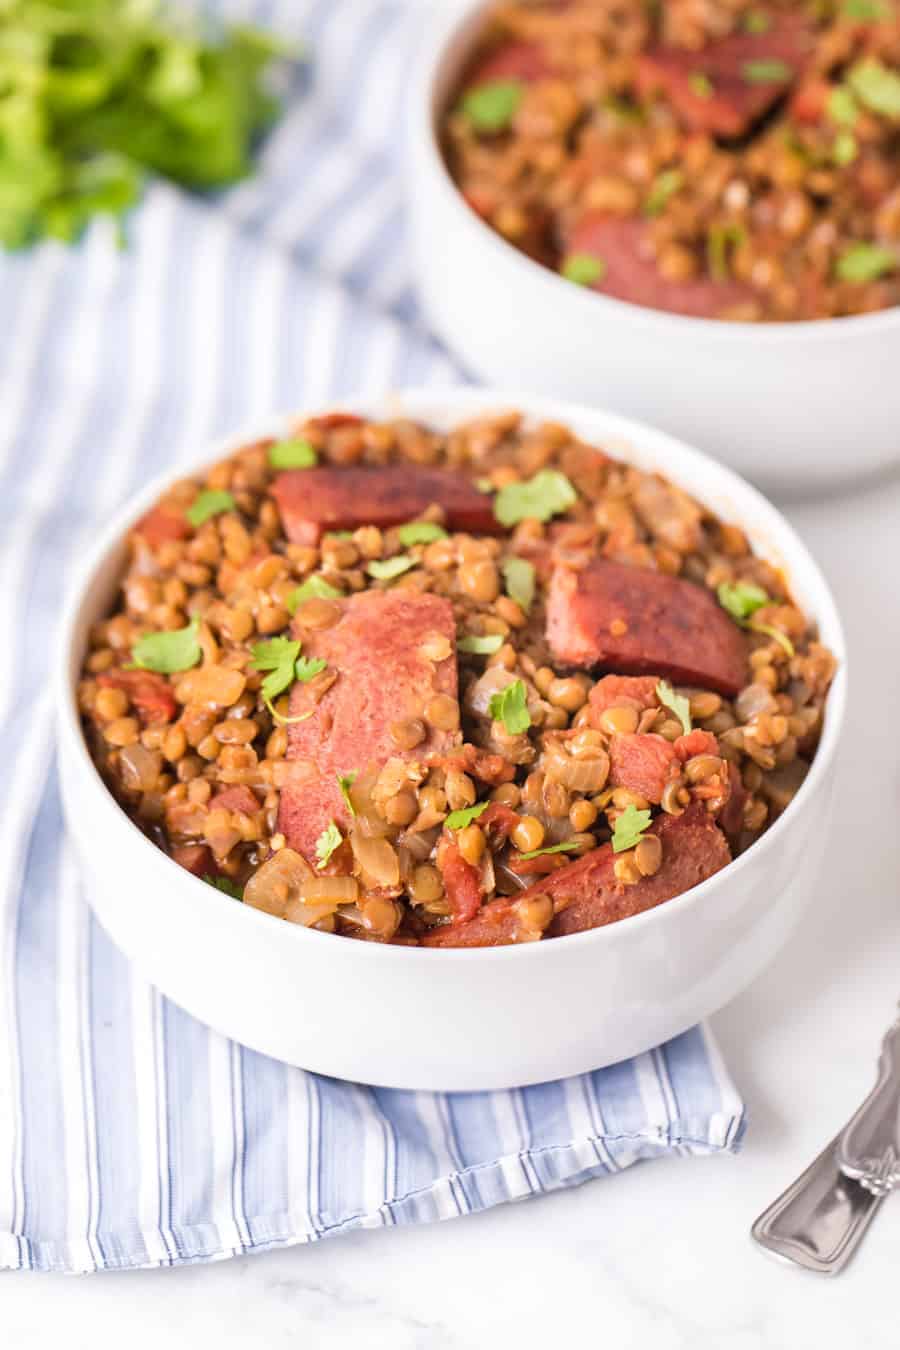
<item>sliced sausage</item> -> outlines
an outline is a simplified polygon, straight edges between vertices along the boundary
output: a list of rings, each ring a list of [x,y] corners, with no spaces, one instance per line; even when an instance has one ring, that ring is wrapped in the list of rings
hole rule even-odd
[[[444,508],[446,524],[451,529],[482,533],[503,532],[494,515],[491,495],[480,492],[464,475],[443,469],[398,464],[381,467],[324,467],[286,471],[276,476],[271,489],[280,513],[285,532],[292,543],[315,546],[324,531],[371,525],[385,528],[417,518],[428,506],[436,504]]]
[[[96,679],[99,686],[121,689],[127,694],[142,721],[146,724],[171,721],[176,714],[178,705],[172,688],[166,677],[150,671],[138,670],[114,670],[99,674]]]
[[[638,58],[636,81],[638,92],[645,96],[661,91],[686,127],[692,131],[728,138],[743,136],[782,96],[804,68],[812,45],[812,26],[805,16],[768,13],[765,33],[734,32],[695,51],[663,44],[650,49]]]
[[[568,235],[567,251],[573,254],[589,254],[604,263],[602,274],[592,285],[592,289],[617,299],[655,309],[693,317],[718,318],[757,301],[757,294],[750,286],[735,280],[720,281],[708,276],[681,281],[668,280],[658,269],[650,245],[648,223],[641,219],[611,216],[593,210],[581,216]]]
[[[600,927],[657,906],[691,888],[723,868],[732,858],[725,837],[702,807],[694,805],[679,816],[661,815],[650,828],[650,832],[659,836],[664,848],[659,872],[628,887],[617,881],[614,874],[615,854],[608,843],[532,885],[516,897],[505,897],[486,904],[469,923],[449,925],[434,929],[422,939],[423,945],[437,947],[473,947],[505,945],[534,939],[534,933],[522,919],[523,904],[549,895],[555,912],[544,934],[553,937]]]
[[[291,762],[290,775],[281,792],[278,825],[290,846],[315,863],[315,843],[331,819],[344,831],[350,824],[349,812],[336,777],[382,767],[391,758],[422,762],[431,754],[446,754],[459,742],[459,733],[428,724],[428,707],[437,694],[457,698],[457,672],[454,617],[451,602],[438,596],[403,589],[360,592],[337,604],[341,618],[329,629],[305,630],[295,618],[294,635],[302,640],[304,656],[326,660],[328,673],[338,676],[317,702],[315,684],[294,684],[289,701],[289,717],[305,719],[289,724],[287,759]],[[413,750],[400,750],[391,735],[392,724],[413,718],[422,720],[428,734]],[[436,662],[423,651],[426,638],[437,633],[450,643],[450,655]]]
[[[217,869],[211,849],[207,845],[193,844],[187,844],[173,847],[171,855],[174,861],[180,866],[195,876],[200,877],[217,875]]]
[[[644,568],[597,559],[580,571],[556,568],[548,592],[546,637],[556,659],[566,665],[585,668],[604,666],[620,674],[658,673],[676,683],[700,686],[734,697],[745,682],[747,667],[746,638],[707,589],[686,580]]]
[[[622,787],[643,797],[649,802],[658,804],[669,781],[680,773],[680,761],[673,745],[662,736],[636,733],[632,734],[615,734],[610,738],[609,747],[610,765],[609,784],[614,787]]]
[[[236,785],[224,789],[216,794],[209,802],[209,809],[222,809],[241,814],[251,815],[262,809],[261,804],[252,790],[244,785]]]
[[[550,71],[543,46],[523,41],[509,41],[498,47],[472,69],[465,88],[473,88],[496,81],[513,79],[528,83],[546,76]]]

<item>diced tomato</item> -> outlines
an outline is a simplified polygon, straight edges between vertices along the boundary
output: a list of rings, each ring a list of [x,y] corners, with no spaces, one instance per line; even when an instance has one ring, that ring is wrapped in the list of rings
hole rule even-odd
[[[192,529],[184,513],[163,505],[158,505],[142,517],[133,528],[134,532],[141,535],[151,547],[156,547],[163,542],[184,539],[191,535]]]
[[[458,846],[449,834],[444,833],[438,845],[437,865],[441,873],[447,898],[450,904],[454,923],[466,922],[475,916],[481,904],[482,894],[477,870],[462,857]]]
[[[177,703],[172,689],[166,677],[156,673],[142,670],[116,670],[100,673],[96,680],[100,686],[120,689],[127,693],[144,724],[171,721],[177,711]]]
[[[674,743],[674,749],[679,758],[684,761],[701,754],[719,755],[718,743],[715,736],[710,732],[699,729],[695,729],[686,735],[678,737]]]

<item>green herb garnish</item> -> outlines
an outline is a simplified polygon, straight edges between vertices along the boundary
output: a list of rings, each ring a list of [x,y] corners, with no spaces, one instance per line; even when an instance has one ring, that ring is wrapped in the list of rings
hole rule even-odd
[[[529,860],[540,856],[556,854],[571,851],[579,847],[579,841],[575,840],[567,840],[550,846],[544,847],[519,854],[517,860],[522,861]]]
[[[350,791],[357,776],[358,771],[354,770],[344,775],[336,775],[339,788],[350,813],[354,818],[356,815],[356,811],[351,798]]]
[[[502,690],[491,697],[488,709],[489,715],[493,720],[502,722],[507,732],[512,735],[524,733],[531,725],[531,718],[527,706],[525,685],[521,679],[515,679]]]
[[[376,580],[390,580],[403,574],[416,566],[416,560],[410,556],[401,554],[387,559],[370,561],[366,567],[367,573]]]
[[[831,90],[826,102],[826,111],[830,120],[840,126],[852,127],[857,121],[859,112],[857,102],[851,90],[844,86],[839,86]]]
[[[760,59],[745,62],[742,67],[742,76],[745,81],[751,83],[777,83],[792,80],[794,71],[791,66],[780,60],[774,59]]]
[[[295,665],[301,649],[301,642],[281,637],[276,637],[265,641],[254,644],[251,649],[252,653],[251,669],[267,672],[260,686],[265,699],[274,699],[286,690],[295,680]]]
[[[861,284],[873,281],[896,269],[900,260],[898,253],[891,249],[871,243],[860,242],[852,245],[843,253],[836,263],[835,272],[840,280]]]
[[[225,876],[214,876],[207,874],[202,877],[203,881],[232,898],[239,901],[243,901],[243,891],[241,887],[229,877]]]
[[[315,845],[315,850],[317,861],[317,866],[320,870],[325,867],[335,851],[343,841],[343,837],[336,823],[332,820],[319,836]]]
[[[900,74],[886,67],[877,60],[871,59],[858,64],[847,75],[847,82],[861,103],[872,112],[891,119],[900,119]]]
[[[561,275],[569,281],[582,286],[590,286],[594,283],[603,279],[606,273],[607,268],[605,260],[599,256],[583,252],[578,252],[567,255],[560,268]]]
[[[684,735],[690,734],[692,728],[689,698],[677,694],[671,684],[666,681],[660,681],[657,685],[655,691],[659,701],[673,712],[681,724]]]
[[[530,609],[535,595],[535,569],[532,563],[519,557],[509,557],[503,563],[501,569],[507,593],[527,614]]]
[[[742,622],[752,616],[756,611],[770,602],[770,598],[764,588],[751,583],[730,583],[722,582],[717,589],[717,597],[721,606],[738,622]]]
[[[194,617],[184,629],[145,634],[137,640],[132,649],[132,667],[162,674],[172,674],[185,671],[197,665],[203,656],[198,639],[199,618]]]
[[[283,725],[289,725],[303,722],[313,716],[315,709],[311,709],[297,716],[286,716],[279,713],[270,698],[264,697],[263,701],[271,716],[276,723]]]
[[[502,525],[509,527],[525,519],[532,518],[545,522],[555,515],[564,513],[577,502],[577,495],[568,478],[557,470],[541,470],[528,481],[507,484],[498,491],[494,503],[494,514]]]
[[[613,851],[617,853],[631,849],[639,842],[651,823],[651,813],[649,809],[639,810],[630,803],[616,819],[611,840]]]
[[[500,79],[483,84],[465,94],[461,103],[461,110],[478,132],[497,133],[508,128],[520,104],[524,91],[522,82],[512,79]]]
[[[297,681],[303,683],[309,682],[326,668],[326,661],[321,658],[311,658],[301,655],[295,663],[294,670]]]
[[[771,17],[766,13],[759,10],[750,10],[745,15],[743,21],[742,26],[746,32],[754,34],[761,34],[767,32],[771,25]]]
[[[453,811],[446,817],[445,824],[446,828],[453,830],[459,830],[467,826],[484,812],[490,803],[486,802],[479,802],[471,806]]]
[[[299,605],[312,598],[335,599],[341,598],[342,593],[318,574],[313,574],[291,593],[286,602],[286,606],[291,614],[295,613]]]
[[[789,637],[784,633],[773,626],[757,620],[753,620],[747,626],[751,630],[768,636],[778,642],[790,657],[795,656],[795,648]]]
[[[688,76],[688,85],[692,93],[699,98],[706,100],[712,97],[714,92],[714,87],[712,81],[708,75],[700,71],[693,71]]]
[[[426,544],[447,537],[447,532],[443,527],[436,523],[428,521],[414,521],[403,525],[398,528],[398,536],[401,543],[405,548],[411,547],[417,544]]]
[[[263,86],[266,67],[284,48],[257,29],[192,24],[180,7],[130,0],[4,0],[0,7],[0,245],[18,248],[48,236],[72,242],[98,213],[120,220],[138,198],[148,169],[194,189],[216,188],[245,177],[252,168],[251,151],[260,131],[272,121],[278,106]]]
[[[852,163],[858,156],[858,145],[855,137],[850,131],[840,131],[835,138],[832,149],[832,156],[834,161],[840,168]]]
[[[195,499],[185,514],[190,524],[196,528],[215,516],[235,509],[235,502],[231,493],[223,490],[203,490]]]
[[[467,635],[458,639],[457,646],[459,651],[470,654],[485,655],[493,654],[503,645],[504,639],[501,634],[486,634],[484,635]]]
[[[741,225],[730,223],[710,225],[707,238],[707,262],[710,273],[716,281],[726,281],[730,275],[729,248],[739,247],[746,239],[746,232]]]
[[[844,0],[841,10],[842,16],[858,22],[878,22],[888,16],[889,10],[882,0]]]
[[[488,495],[493,494],[495,490],[494,485],[489,477],[483,476],[474,478],[473,483],[477,491],[483,494]]]
[[[308,440],[301,438],[289,438],[269,446],[268,455],[270,466],[278,470],[305,469],[313,467],[317,464],[317,453],[314,447]]]
[[[679,169],[670,169],[662,172],[656,177],[644,205],[644,211],[646,215],[653,216],[661,214],[670,198],[684,186],[684,175]]]

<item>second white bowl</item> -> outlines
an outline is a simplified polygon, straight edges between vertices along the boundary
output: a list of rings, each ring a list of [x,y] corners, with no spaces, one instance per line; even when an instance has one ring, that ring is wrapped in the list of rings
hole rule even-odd
[[[436,123],[481,25],[484,0],[456,0],[438,16],[429,15],[428,33],[417,64],[409,116],[409,197],[415,269],[422,301],[431,325],[468,369],[488,381],[606,407],[661,425],[776,492],[812,492],[900,461],[900,379],[900,308],[854,318],[760,325],[683,317],[617,301],[567,282],[506,243],[471,211],[449,176],[438,145]]]

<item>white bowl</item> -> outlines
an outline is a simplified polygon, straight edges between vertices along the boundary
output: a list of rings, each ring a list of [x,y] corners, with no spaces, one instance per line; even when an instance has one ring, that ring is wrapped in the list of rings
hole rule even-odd
[[[449,176],[437,143],[436,122],[480,27],[485,7],[481,0],[455,0],[449,8],[429,17],[427,35],[417,62],[409,115],[408,188],[415,268],[422,303],[432,327],[468,369],[490,382],[607,407],[663,426],[775,491],[813,491],[900,461],[900,307],[866,316],[812,322],[752,324],[682,317],[609,298],[567,282],[506,243],[469,208]]]
[[[599,411],[518,394],[460,390],[353,400],[343,406],[373,417],[410,416],[445,428],[489,410],[520,408],[531,417],[567,423],[582,437],[673,479],[726,519],[741,522],[757,550],[783,567],[800,604],[814,617],[841,665],[828,701],[823,738],[807,779],[785,813],[751,849],[712,879],[656,909],[601,929],[524,946],[477,950],[412,949],[360,942],[307,930],[235,903],[183,870],[146,839],[111,797],[89,756],[77,713],[75,691],[90,625],[109,611],[124,562],[126,532],[162,493],[166,478],[150,485],[117,514],[98,543],[68,601],[57,672],[62,789],[68,825],[83,866],[88,897],[107,932],[154,984],[195,1016],[228,1036],[272,1056],[329,1075],[399,1088],[473,1090],[528,1084],[586,1071],[623,1059],[681,1032],[735,996],[778,951],[812,893],[832,795],[834,758],[845,706],[845,643],[833,599],[815,563],[783,517],[754,489],[723,467],[664,434]],[[288,419],[279,419],[206,450],[192,466],[198,469],[246,441],[284,433]]]

